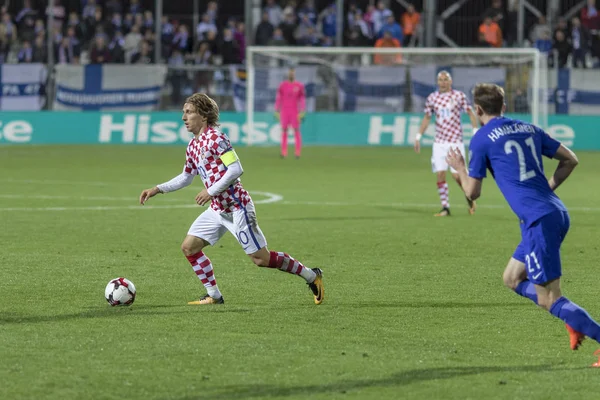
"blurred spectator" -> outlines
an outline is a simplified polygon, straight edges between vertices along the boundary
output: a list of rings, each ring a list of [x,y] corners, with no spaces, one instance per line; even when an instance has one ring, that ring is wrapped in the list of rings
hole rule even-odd
[[[219,44],[217,39],[217,35],[215,32],[211,32],[209,31],[207,35],[207,38],[203,41],[207,43],[212,54],[219,54]]]
[[[333,3],[324,9],[324,10],[319,16],[321,27],[321,32],[324,37],[332,39],[336,37],[337,25],[336,5]]]
[[[545,30],[541,30],[540,35],[536,40],[534,44],[534,47],[538,49],[544,56],[548,57],[552,48],[552,41],[550,37],[550,32]]]
[[[23,0],[23,7],[19,11],[15,17],[14,21],[16,24],[19,34],[20,38],[23,40],[33,41],[35,37],[34,29],[35,25],[35,20],[37,16],[37,11],[32,7],[31,0]]]
[[[491,20],[497,24],[500,29],[501,34],[505,30],[505,21],[504,12],[501,0],[492,0],[492,6],[486,10],[483,15],[483,18],[491,18]],[[500,47],[499,45],[495,47]]]
[[[89,18],[93,18],[95,14],[96,8],[96,1],[94,0],[87,0],[87,2],[83,9],[82,14],[81,13],[83,19]]]
[[[314,36],[315,32],[314,26],[307,15],[303,15],[297,28],[294,34],[295,39],[297,44],[303,46],[310,45],[312,42],[311,38],[309,38],[309,34],[310,35]]]
[[[482,33],[484,37],[486,42],[490,44],[493,47],[502,47],[502,33],[498,24],[493,21],[491,17],[485,17],[483,22],[479,28],[479,33]]]
[[[236,28],[234,32],[234,41],[237,43],[239,51],[239,60],[243,63],[245,59],[246,44],[245,29],[245,23],[241,21],[237,23]]]
[[[418,28],[420,21],[420,13],[416,12],[416,10],[413,4],[409,4],[406,12],[402,16],[402,23],[404,38],[403,43],[404,48],[409,45]]]
[[[375,44],[375,48],[401,48],[401,43],[397,39],[393,37],[390,31],[384,31],[383,37],[377,40]],[[400,54],[395,55],[391,55],[376,54],[374,57],[374,63],[380,65],[392,65],[396,63],[401,63],[402,59]]]
[[[147,41],[142,41],[140,45],[140,49],[133,54],[131,60],[131,64],[153,64],[153,58],[150,46]]]
[[[541,15],[538,19],[538,21],[531,29],[529,37],[531,43],[535,44],[537,40],[541,38],[546,36],[550,37],[551,30],[550,26],[547,22],[545,16]]]
[[[402,28],[395,20],[393,14],[387,17],[386,23],[382,27],[381,31],[379,33],[378,37],[382,37],[385,32],[389,32],[394,39],[398,40],[401,44],[403,41],[403,33]]]
[[[296,14],[296,10],[297,6],[296,0],[289,0],[283,10],[283,16],[285,16],[287,14]]]
[[[571,31],[571,43],[573,51],[572,57],[573,55],[572,63],[574,68],[579,68],[581,63],[582,68],[587,68],[586,63],[586,57],[588,46],[589,34],[586,28],[582,26],[580,21],[578,17],[573,17],[571,21],[572,28]]]
[[[187,25],[182,24],[178,28],[177,32],[173,39],[173,49],[177,48],[182,53],[186,53],[190,46],[190,39]]]
[[[274,31],[272,38],[266,43],[270,46],[286,46],[287,42],[284,37],[283,34],[282,30],[280,28],[276,28]]]
[[[142,7],[139,1],[140,0],[130,0],[130,2],[129,13],[130,13],[135,16],[135,15],[140,14],[143,12]]]
[[[504,29],[505,39],[508,47],[512,47],[517,44],[518,34],[518,24],[519,20],[518,5],[518,0],[508,0],[508,9],[506,17],[506,21]]]
[[[112,15],[116,13],[120,14],[121,16],[123,13],[123,7],[120,0],[107,0],[105,6],[106,11],[107,15]]]
[[[376,8],[371,11],[370,19],[373,26],[373,31],[381,38],[381,32],[386,20],[389,16],[393,17],[393,13],[387,8],[384,1],[379,1]]]
[[[267,0],[267,3],[264,9],[269,15],[269,21],[274,27],[279,26],[283,19],[283,16],[281,8],[276,2],[275,0]]]
[[[493,46],[488,42],[487,43],[485,35],[483,32],[479,31],[478,34],[478,42],[477,46],[483,48],[488,48]]]
[[[71,12],[69,15],[67,26],[75,29],[75,33],[78,39],[82,40],[87,37],[87,33],[85,25],[81,23],[80,19],[77,13]],[[36,23],[36,35],[37,33],[37,21]],[[41,26],[43,26],[43,21],[41,21]]]
[[[218,18],[218,5],[216,1],[210,1],[207,6],[206,14],[209,16],[209,20],[214,24],[215,24]]]
[[[43,36],[39,36],[35,38],[33,49],[33,63],[46,63],[48,58],[47,55],[47,44]]]
[[[134,18],[133,14],[129,13],[126,13],[122,24],[122,30],[125,35],[129,33],[134,24]]]
[[[234,39],[234,35],[230,28],[226,28],[223,33],[223,37],[220,49],[220,53],[223,59],[223,64],[236,64],[240,63],[239,53],[239,48],[238,43]]]
[[[65,36],[68,41],[68,42],[71,47],[75,57],[79,59],[81,52],[81,43],[79,39],[76,34],[76,31],[74,27],[69,26],[67,29],[66,36]]]
[[[61,41],[55,48],[55,62],[59,64],[70,64],[75,63],[76,57],[75,53],[73,50],[73,46],[71,46],[69,42],[69,38],[65,36]]]
[[[199,41],[204,40],[208,31],[212,31],[217,32],[217,28],[213,21],[211,21],[210,16],[206,13],[204,14],[203,14],[201,22],[197,25],[196,31],[197,37]]]
[[[18,62],[21,63],[32,63],[33,61],[33,50],[30,42],[26,40],[22,43],[22,47],[19,52],[17,56]]]
[[[283,21],[278,27],[282,30],[283,36],[287,43],[292,46],[296,44],[295,35],[296,30],[295,15],[293,14],[286,14]],[[270,21],[272,23],[271,18]],[[276,26],[278,25],[273,25]]]
[[[182,88],[184,83],[185,77],[185,71],[180,69],[175,69],[170,71],[169,70],[168,81],[170,82],[172,89],[171,94],[172,104],[179,104],[181,99]],[[179,67],[183,66],[185,62],[184,57],[179,47],[174,47],[172,53],[167,62],[170,67]]]
[[[145,30],[145,32],[149,31],[153,32],[155,23],[152,11],[146,10],[145,12],[144,10],[143,22],[143,26]]]
[[[356,12],[361,12],[356,5],[356,3],[352,2],[350,4],[348,8],[346,20],[346,26],[350,27],[354,25],[355,23]]]
[[[513,100],[514,112],[517,113],[529,113],[529,108],[528,101],[526,96],[520,88],[516,88],[515,95]]]
[[[559,17],[557,21],[557,23],[553,36],[554,40],[556,40],[556,36],[558,32],[562,32],[566,40],[570,39],[570,34],[568,28],[567,22],[565,18],[563,17]]]
[[[269,16],[267,12],[263,12],[261,21],[258,25],[256,29],[255,44],[259,46],[263,46],[267,45],[269,41],[272,37],[274,32],[274,27],[269,21]]]
[[[298,19],[303,20],[306,16],[312,25],[312,26],[316,26],[317,22],[317,17],[318,13],[314,5],[314,0],[305,0],[303,5],[298,11]]]
[[[365,22],[362,15],[359,10],[355,15],[353,24],[349,27],[348,34],[348,45],[358,47],[367,46],[371,43],[372,35],[370,30],[370,26]]]
[[[35,36],[44,35],[46,35],[46,31],[44,21],[41,19],[37,19],[35,22],[34,28],[34,32]]]
[[[564,68],[567,66],[568,58],[572,51],[572,45],[567,41],[565,33],[561,30],[556,30],[554,39],[553,48],[557,56],[558,68]],[[554,59],[552,64],[554,67]]]
[[[8,40],[9,42],[17,39],[17,31],[16,26],[13,24],[10,13],[4,12],[2,15],[2,22],[1,22],[4,28],[4,34]]]
[[[61,28],[64,21],[66,17],[66,14],[65,7],[62,5],[60,0],[55,0],[54,2],[54,6],[52,9],[53,14],[54,18],[54,24]],[[49,16],[50,14],[50,9],[49,5],[46,9],[46,15]]]
[[[116,31],[113,38],[110,43],[108,47],[111,54],[112,61],[115,63],[125,63],[125,53],[124,49],[125,41],[122,31]]]
[[[212,53],[208,42],[202,42],[199,46],[198,50],[193,56],[193,63],[196,65],[212,65],[213,63]]]
[[[588,33],[590,41],[590,48],[592,57],[596,58],[600,58],[600,14],[595,0],[587,0],[587,4],[582,8],[581,15],[581,23]]]
[[[101,36],[97,36],[94,41],[90,55],[90,59],[92,64],[97,64],[110,63],[112,59],[111,60],[111,55],[103,37]]]
[[[131,61],[132,56],[139,48],[142,38],[139,27],[136,25],[134,25],[131,30],[124,38],[124,43],[123,48],[125,55],[125,62],[128,63]]]
[[[581,13],[581,24],[588,30],[600,30],[600,15],[599,11],[596,6],[596,0],[587,0],[586,5],[582,8]]]

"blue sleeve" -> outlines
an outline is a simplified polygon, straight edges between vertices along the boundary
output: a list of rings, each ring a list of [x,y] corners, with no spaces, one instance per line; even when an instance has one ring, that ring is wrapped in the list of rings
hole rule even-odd
[[[542,154],[548,158],[552,158],[556,153],[561,145],[561,143],[553,138],[548,134],[544,131],[538,128],[537,127],[537,132],[541,135],[542,149]]]
[[[487,177],[487,152],[484,143],[481,143],[481,140],[477,140],[476,135],[471,141],[469,148],[469,176],[476,179],[481,179]]]

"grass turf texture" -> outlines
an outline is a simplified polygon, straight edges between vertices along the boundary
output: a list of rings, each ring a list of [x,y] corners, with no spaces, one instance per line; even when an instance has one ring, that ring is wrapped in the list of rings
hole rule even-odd
[[[410,149],[378,148],[306,148],[302,160],[280,160],[276,148],[238,148],[245,171],[242,181],[250,192],[270,192],[283,196],[283,201],[257,205],[259,222],[273,250],[286,251],[307,265],[323,267],[326,290],[325,304],[316,307],[302,278],[254,266],[230,234],[214,247],[206,250],[227,303],[223,306],[197,307],[185,305],[205,292],[178,246],[201,208],[192,208],[201,184],[198,177],[192,187],[152,199],[146,207],[136,206],[140,190],[178,174],[184,161],[184,147],[17,146],[0,148],[0,265],[0,398],[173,399],[366,399],[597,398],[599,370],[590,368],[597,345],[588,339],[579,352],[571,352],[564,324],[502,286],[501,273],[519,240],[519,225],[490,178],[485,180],[478,214],[470,216],[456,183],[449,184],[453,217],[436,219],[431,215],[440,209],[427,148],[419,157]],[[599,319],[597,226],[600,221],[597,178],[600,160],[595,153],[580,153],[581,165],[558,192],[571,210],[572,227],[563,249],[563,292]],[[119,275],[133,280],[139,292],[135,303],[130,308],[111,308],[102,297],[105,283]],[[548,163],[547,174],[556,164]]]

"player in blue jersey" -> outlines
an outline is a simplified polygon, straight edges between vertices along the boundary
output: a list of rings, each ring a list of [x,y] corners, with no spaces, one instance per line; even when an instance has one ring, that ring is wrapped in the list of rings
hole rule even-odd
[[[520,295],[528,298],[566,323],[572,349],[576,350],[586,336],[600,342],[600,325],[590,317],[585,310],[562,295],[560,285],[561,270],[560,247],[569,229],[570,221],[566,208],[554,191],[571,173],[578,163],[577,155],[534,125],[502,116],[505,108],[503,88],[493,84],[478,84],[474,90],[474,100],[475,112],[482,126],[471,140],[468,173],[464,159],[459,151],[452,150],[447,157],[448,164],[458,171],[466,194],[472,201],[480,197],[483,179],[488,169],[509,205],[519,219],[522,239],[506,268],[503,276],[504,284]],[[557,169],[549,180],[544,175],[542,156],[559,160]]]

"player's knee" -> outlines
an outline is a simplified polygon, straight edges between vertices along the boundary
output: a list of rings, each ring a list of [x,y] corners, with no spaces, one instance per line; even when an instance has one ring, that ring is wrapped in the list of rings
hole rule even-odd
[[[509,271],[505,271],[503,275],[503,282],[505,286],[514,291],[517,287],[520,282],[520,280]]]
[[[538,294],[538,305],[548,311],[550,311],[551,308],[554,302],[553,301],[551,297],[552,296],[547,296]]]
[[[183,253],[185,256],[189,256],[197,253],[201,251],[203,247],[203,245],[199,243],[195,243],[187,240],[183,240],[185,241],[181,244],[181,249]]]

